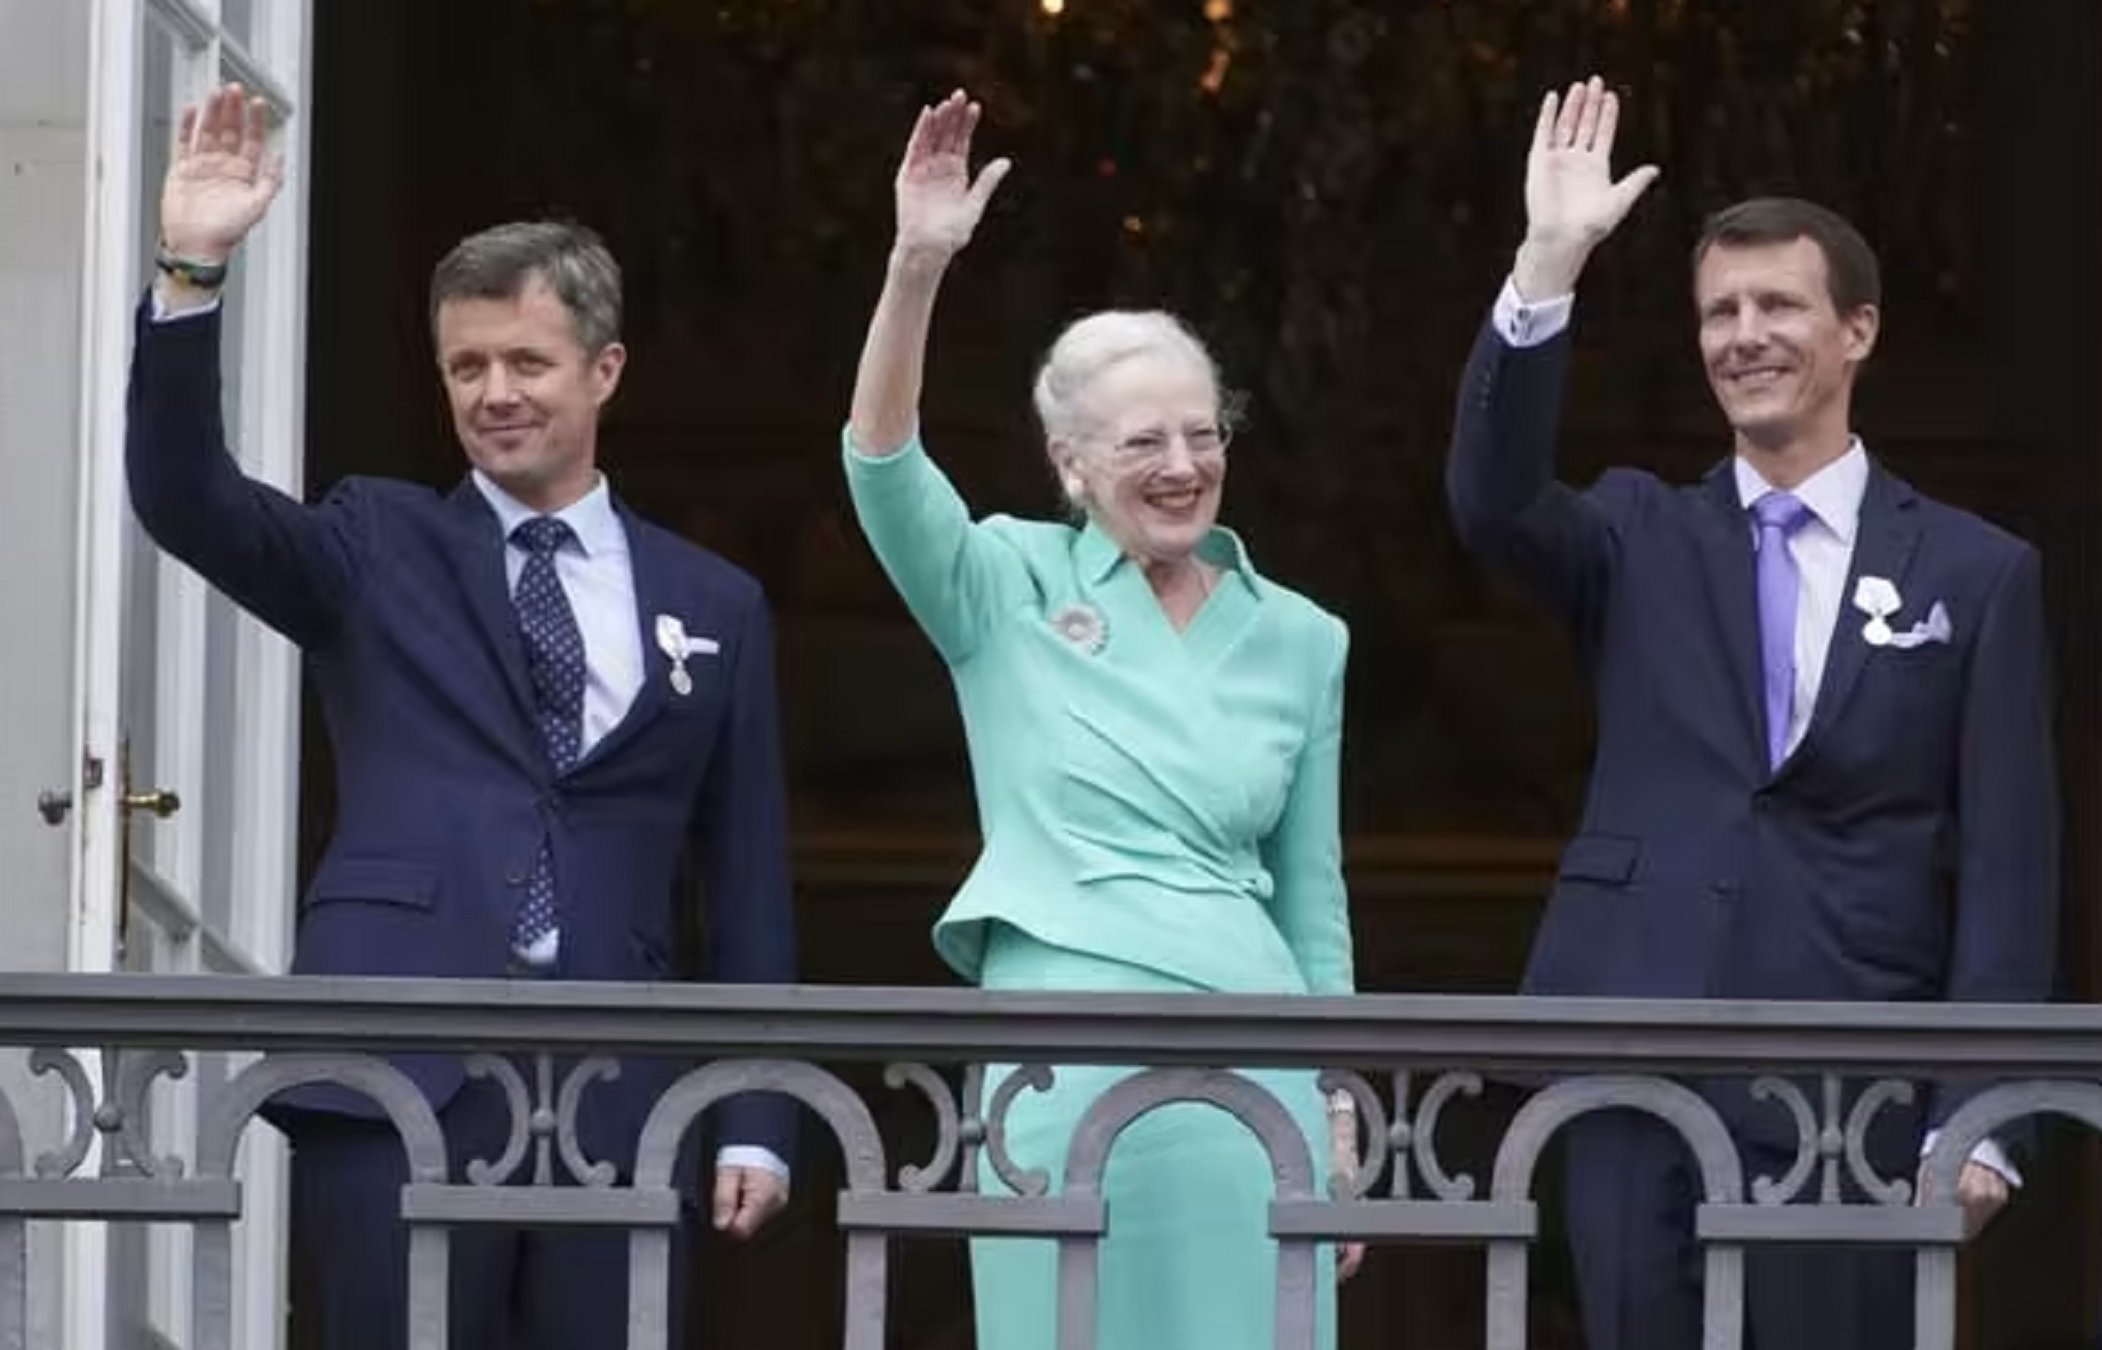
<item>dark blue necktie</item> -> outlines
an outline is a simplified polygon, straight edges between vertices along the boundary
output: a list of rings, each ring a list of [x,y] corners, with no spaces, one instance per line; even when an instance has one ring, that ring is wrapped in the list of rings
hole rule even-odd
[[[520,623],[540,728],[549,759],[558,775],[573,766],[581,754],[582,712],[586,673],[584,646],[579,628],[553,563],[556,552],[575,537],[569,525],[557,518],[542,516],[523,521],[511,532],[511,540],[528,554],[513,596]],[[556,927],[554,867],[549,844],[544,838],[511,932],[514,946],[521,954]]]

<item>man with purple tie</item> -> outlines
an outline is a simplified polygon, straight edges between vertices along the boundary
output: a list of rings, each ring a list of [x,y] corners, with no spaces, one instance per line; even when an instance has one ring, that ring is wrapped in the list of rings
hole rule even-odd
[[[1733,437],[1734,454],[1697,484],[1669,486],[1647,472],[1615,468],[1581,492],[1555,481],[1553,466],[1576,284],[1588,258],[1658,175],[1647,165],[1615,182],[1608,167],[1618,101],[1595,79],[1543,100],[1526,171],[1527,234],[1464,374],[1448,471],[1449,505],[1468,549],[1521,584],[1572,631],[1597,700],[1597,748],[1581,829],[1567,847],[1524,979],[1527,993],[1621,997],[2020,1001],[2048,995],[2057,925],[2058,808],[2039,558],[2030,546],[1973,516],[1926,498],[1879,466],[1851,427],[1850,393],[1881,325],[1877,259],[1856,231],[1827,209],[1786,197],[1744,201],[1711,217],[1693,253],[1700,358]],[[1667,1126],[1628,1110],[1582,1117],[1569,1128],[1568,1223],[1591,1350],[1684,1350],[1702,1343],[1691,1157]],[[1760,1350],[1911,1346],[1910,1253],[1896,1249],[1765,1247],[1746,1254],[1748,1343]],[[1749,1175],[1784,1176],[1798,1147],[1790,1112],[1730,1081],[1697,1084],[1735,1134]],[[1878,1176],[1905,1178],[1961,1093],[1944,1083],[1876,1116],[1866,1154]],[[1987,1221],[2020,1175],[1990,1140],[1963,1169],[1959,1197],[1973,1226]]]

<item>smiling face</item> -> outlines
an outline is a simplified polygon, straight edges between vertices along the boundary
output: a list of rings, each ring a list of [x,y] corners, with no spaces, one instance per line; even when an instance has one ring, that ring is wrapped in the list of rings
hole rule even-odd
[[[438,308],[435,325],[438,361],[456,432],[469,460],[507,493],[538,511],[555,511],[584,495],[595,482],[595,444],[599,411],[616,389],[626,353],[617,341],[592,354],[578,340],[570,312],[546,281],[535,273],[512,298],[452,298]]]
[[[1856,371],[1873,349],[1879,326],[1878,307],[1867,303],[1843,314],[1834,304],[1824,251],[1809,237],[1779,243],[1715,244],[1698,261],[1694,284],[1701,356],[1712,392],[1736,434],[1740,452],[1782,454],[1799,447],[1815,447],[1835,453],[1848,442],[1850,394]]]
[[[1081,398],[1085,432],[1052,441],[1052,454],[1069,493],[1084,505],[1092,519],[1128,555],[1148,564],[1180,562],[1195,551],[1216,523],[1226,467],[1226,436],[1217,388],[1208,369],[1195,361],[1166,352],[1142,352],[1110,365],[1086,385]]]

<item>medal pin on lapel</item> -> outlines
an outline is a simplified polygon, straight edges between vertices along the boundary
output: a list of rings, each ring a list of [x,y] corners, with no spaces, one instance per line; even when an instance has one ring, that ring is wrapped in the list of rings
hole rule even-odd
[[[1862,629],[1863,640],[1871,646],[1880,647],[1890,645],[1895,637],[1887,619],[1902,607],[1902,599],[1895,585],[1886,578],[1864,575],[1858,579],[1853,599],[1855,607],[1870,616]]]
[[[694,683],[685,663],[690,651],[689,641],[682,622],[676,615],[660,614],[656,618],[655,633],[658,645],[672,663],[669,681],[673,690],[682,697],[692,694]]]

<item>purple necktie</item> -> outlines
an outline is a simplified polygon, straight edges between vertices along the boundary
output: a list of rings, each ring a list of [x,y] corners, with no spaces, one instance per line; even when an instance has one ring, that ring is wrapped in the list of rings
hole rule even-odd
[[[1778,768],[1786,754],[1795,685],[1795,634],[1799,592],[1799,570],[1788,546],[1788,538],[1810,518],[1810,511],[1800,500],[1787,492],[1773,491],[1758,499],[1751,508],[1758,526],[1756,570],[1763,676],[1770,768]]]

